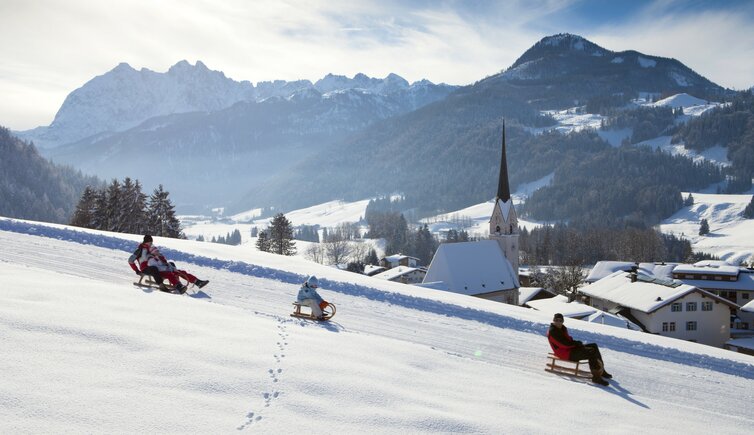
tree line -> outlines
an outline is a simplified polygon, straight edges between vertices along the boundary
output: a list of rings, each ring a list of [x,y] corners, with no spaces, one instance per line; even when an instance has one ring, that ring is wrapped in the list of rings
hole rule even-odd
[[[174,207],[169,197],[169,192],[165,191],[162,185],[158,186],[148,198],[143,192],[139,181],[126,177],[122,182],[114,178],[107,187],[99,188],[87,186],[81,196],[70,221],[70,225],[93,229],[123,233],[146,234],[157,236],[176,238],[185,238],[180,223],[175,214]]]
[[[65,223],[70,220],[75,204],[87,185],[99,186],[102,182],[95,177],[85,176],[79,171],[66,166],[59,166],[40,156],[35,146],[12,135],[8,129],[0,126],[0,215],[13,218],[60,223]]]
[[[600,261],[664,262],[679,262],[698,261],[692,250],[690,242],[686,239],[672,234],[664,234],[651,228],[624,227],[620,228],[584,227],[560,223],[535,228],[530,231],[524,228],[520,230],[519,242],[520,264],[541,265],[582,266]]]

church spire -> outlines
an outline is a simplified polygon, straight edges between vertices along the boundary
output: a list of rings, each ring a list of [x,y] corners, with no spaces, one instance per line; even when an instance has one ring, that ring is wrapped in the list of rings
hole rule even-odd
[[[503,118],[502,143],[502,152],[500,170],[498,187],[497,194],[497,198],[506,203],[510,198],[510,192],[508,178],[507,165],[506,154],[505,131],[505,122]]]

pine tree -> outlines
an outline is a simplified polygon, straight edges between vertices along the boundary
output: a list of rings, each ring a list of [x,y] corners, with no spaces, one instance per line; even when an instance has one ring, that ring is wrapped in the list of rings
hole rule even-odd
[[[293,242],[293,229],[291,223],[282,213],[279,213],[274,216],[269,229],[269,233],[270,251],[277,254],[290,256],[296,254],[295,242]]]
[[[256,244],[257,249],[261,251],[267,252],[271,252],[271,246],[270,241],[268,237],[268,230],[264,230],[259,233]]]
[[[125,177],[122,187],[120,219],[123,223],[121,231],[136,234],[146,234],[147,222],[146,203],[147,199],[146,195],[142,192],[141,184],[137,179],[134,183],[129,177]]]
[[[749,204],[747,205],[742,214],[744,218],[750,219],[754,219],[754,194]]]
[[[692,206],[694,203],[694,199],[692,194],[690,192],[688,196],[684,201],[684,203],[683,205],[687,207]]]
[[[709,234],[710,230],[710,228],[707,219],[702,219],[700,225],[699,233],[698,234],[703,236]]]
[[[365,264],[372,265],[378,265],[379,263],[379,259],[377,255],[376,250],[372,248],[369,252],[368,254],[363,261]]]
[[[175,215],[174,207],[168,197],[170,193],[164,190],[161,184],[154,191],[149,199],[147,215],[148,217],[148,230],[152,235],[176,238],[184,238],[181,230],[180,223]]]
[[[91,228],[93,217],[95,210],[95,203],[97,195],[97,191],[90,186],[86,186],[72,217],[70,225],[86,228]]]

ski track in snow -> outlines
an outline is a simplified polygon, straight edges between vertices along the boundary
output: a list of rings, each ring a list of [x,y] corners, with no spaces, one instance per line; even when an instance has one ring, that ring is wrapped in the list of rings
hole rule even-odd
[[[374,305],[369,308],[378,313],[387,306],[392,310],[398,308],[421,311],[438,315],[446,326],[453,326],[456,318],[510,331],[512,340],[531,340],[530,334],[543,335],[550,325],[517,319],[497,314],[427,299],[385,291],[361,285],[338,282],[321,279],[321,288],[338,293],[347,300],[346,305],[363,304]],[[585,331],[579,331],[580,339],[585,342],[598,342],[601,348],[723,373],[742,377],[746,379],[754,379],[754,365],[686,352],[681,350]],[[12,220],[0,220],[0,230],[32,235],[64,241],[123,251],[130,254],[135,248],[135,243],[131,240]],[[227,271],[265,280],[273,280],[297,286],[305,280],[305,276],[281,270],[241,262],[212,259],[162,247],[160,251],[172,260],[221,271]],[[88,277],[95,275],[115,281],[122,280],[126,272],[121,269],[106,270],[102,268],[96,257],[92,257],[87,263],[89,270],[67,268],[66,254],[51,250],[36,250],[25,259],[23,246],[15,247],[5,247],[0,257],[6,256],[45,268],[60,269],[77,276]],[[391,324],[389,316],[385,316],[384,324],[372,324],[363,331],[399,338],[406,334],[405,325],[399,328]],[[254,311],[260,308],[259,299],[248,297],[248,301],[238,301],[242,296],[237,294],[231,296],[235,305]],[[472,339],[465,350],[465,355],[478,355],[479,349],[474,349]],[[272,368],[270,374],[271,380],[276,384],[282,371]],[[279,396],[276,390],[264,397],[266,405]],[[256,291],[266,283],[252,280],[248,285]],[[337,323],[329,322],[320,326],[336,331],[340,329]],[[273,313],[279,309],[279,303],[275,302],[266,307]],[[223,297],[213,294],[212,301],[222,303]],[[282,336],[278,346],[287,346],[287,338]],[[257,413],[247,421],[258,420],[261,416]],[[522,363],[522,370],[530,369],[529,364]],[[438,327],[437,336],[443,336],[443,330]],[[413,317],[409,311],[404,318],[409,319]],[[308,326],[309,322],[303,321],[299,325]],[[41,257],[38,252],[45,252],[49,254]],[[416,321],[426,323],[422,318],[417,317]],[[528,355],[529,360],[540,356]],[[431,347],[433,339],[426,344]],[[379,304],[368,304],[371,300]],[[295,297],[295,292],[291,292],[291,297]]]

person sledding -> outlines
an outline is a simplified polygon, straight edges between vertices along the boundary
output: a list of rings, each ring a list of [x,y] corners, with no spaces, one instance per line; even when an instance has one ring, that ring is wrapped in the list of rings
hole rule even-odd
[[[554,354],[560,359],[572,361],[579,361],[584,359],[588,359],[593,382],[600,385],[606,386],[610,384],[606,380],[613,376],[604,370],[604,364],[598,347],[596,343],[583,344],[581,341],[575,340],[570,336],[564,322],[564,318],[562,314],[556,313],[548,331],[547,337]]]
[[[322,312],[329,306],[333,306],[327,302],[317,293],[318,283],[316,276],[310,276],[302,285],[298,293],[297,299],[297,303],[303,306],[308,306],[311,310],[311,317],[320,321],[329,319],[334,313],[334,308],[331,308],[332,311],[326,315]],[[299,314],[301,313],[297,310]]]
[[[185,271],[177,269],[173,264],[171,265],[167,260],[153,244],[153,239],[151,235],[145,235],[143,241],[129,258],[128,261],[129,265],[136,274],[140,276],[146,275],[151,277],[158,286],[161,291],[172,292],[170,291],[175,290],[182,294],[186,292],[186,287],[180,282],[179,278],[183,278],[201,288],[206,285],[209,281],[199,279]],[[162,281],[166,278],[173,288],[166,287]]]

